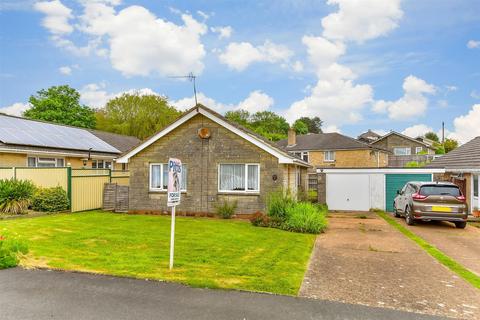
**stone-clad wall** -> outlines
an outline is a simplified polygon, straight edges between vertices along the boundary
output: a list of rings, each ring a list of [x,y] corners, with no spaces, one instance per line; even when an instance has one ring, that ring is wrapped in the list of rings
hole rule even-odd
[[[397,135],[393,134],[386,138],[376,142],[372,143],[373,146],[384,149],[389,150],[391,153],[395,147],[411,147],[411,154],[414,155],[416,154],[416,147],[422,147],[423,151],[427,151],[429,154],[434,152],[426,148],[422,143],[413,141]]]
[[[179,158],[187,167],[187,192],[182,194],[181,205],[177,206],[177,212],[192,213],[215,213],[215,205],[225,199],[238,201],[237,214],[247,214],[265,210],[265,199],[268,192],[283,186],[287,177],[285,173],[286,165],[278,164],[278,159],[216,123],[201,115],[196,116],[178,127],[130,159],[129,167],[130,173],[130,191],[129,198],[130,212],[162,212],[167,210],[165,192],[149,192],[149,163],[166,163],[169,157]],[[260,163],[260,194],[218,194],[218,167],[219,163]],[[210,128],[211,139],[199,139],[197,132],[202,127]],[[277,177],[276,181],[272,180],[273,174]]]
[[[335,150],[335,161],[328,162],[324,161],[324,151],[309,151],[309,163],[314,167],[325,167],[348,168],[365,168],[386,167],[388,164],[388,154],[385,152],[367,149],[362,150]]]

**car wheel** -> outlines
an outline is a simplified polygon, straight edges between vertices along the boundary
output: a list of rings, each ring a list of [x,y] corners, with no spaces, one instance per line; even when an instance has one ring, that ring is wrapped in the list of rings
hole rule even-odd
[[[400,215],[397,208],[396,207],[395,201],[393,204],[393,209],[394,209],[393,211],[394,217],[398,217],[396,218],[400,217]]]
[[[408,226],[409,225],[414,225],[415,223],[415,222],[412,215],[409,207],[406,207],[405,212],[405,220]]]
[[[460,221],[462,222],[455,222],[456,229],[457,228],[464,229],[466,227],[467,223],[464,221]]]

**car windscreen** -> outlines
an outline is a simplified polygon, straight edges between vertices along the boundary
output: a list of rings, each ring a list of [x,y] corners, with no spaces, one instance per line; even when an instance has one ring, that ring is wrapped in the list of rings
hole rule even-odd
[[[461,194],[460,190],[458,187],[445,185],[444,186],[440,185],[425,185],[427,186],[422,186],[419,193],[422,195],[428,196],[435,195],[450,195],[456,197],[460,196]]]

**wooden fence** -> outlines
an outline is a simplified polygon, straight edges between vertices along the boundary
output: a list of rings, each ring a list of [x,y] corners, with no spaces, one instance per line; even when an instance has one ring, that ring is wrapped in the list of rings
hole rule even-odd
[[[73,169],[69,167],[51,168],[7,167],[9,168],[0,168],[0,179],[8,179],[29,180],[39,187],[53,187],[60,186],[67,192],[70,203],[71,212],[75,212],[102,208],[103,202],[103,191],[106,183],[114,183],[124,186],[129,186],[129,172],[123,171],[115,171],[108,169]]]

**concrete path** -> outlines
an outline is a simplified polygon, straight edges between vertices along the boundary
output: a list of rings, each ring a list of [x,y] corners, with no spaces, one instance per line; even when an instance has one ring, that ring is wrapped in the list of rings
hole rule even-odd
[[[480,275],[480,229],[469,225],[464,229],[457,229],[453,223],[443,222],[420,222],[413,226],[406,225],[405,220],[399,218],[398,222],[400,222],[413,232],[424,239],[467,268],[478,275]]]
[[[476,289],[432,258],[413,242],[373,213],[367,213],[362,220],[360,214],[332,214],[328,231],[318,237],[306,276],[300,292],[301,296],[322,299],[405,310],[423,313],[470,319],[480,319],[480,290]]]
[[[100,319],[104,320],[139,319],[210,319],[286,319],[290,320],[299,319],[403,319],[407,320],[422,319],[426,320],[439,318],[392,310],[308,299],[246,292],[202,289],[192,288],[176,284],[96,275],[39,270],[25,270],[18,268],[0,271],[0,319],[5,320],[19,319],[24,320],[33,319],[37,320],[50,319]]]

